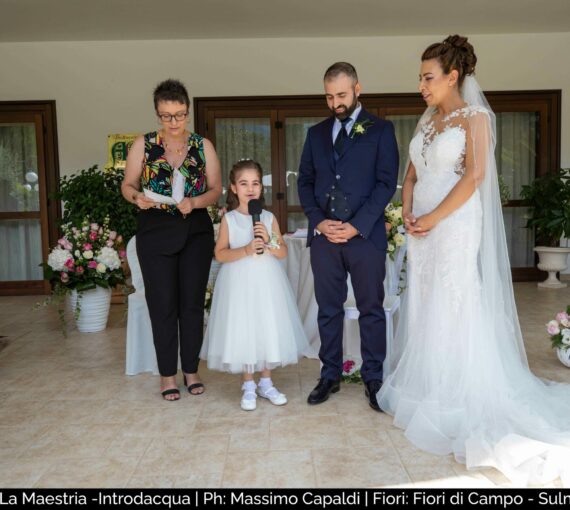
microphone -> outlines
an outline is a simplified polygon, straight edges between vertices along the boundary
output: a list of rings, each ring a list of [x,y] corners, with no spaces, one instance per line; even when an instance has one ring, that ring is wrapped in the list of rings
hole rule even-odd
[[[256,199],[253,199],[248,202],[248,212],[252,217],[252,221],[254,228],[256,223],[260,221],[260,217],[262,210],[262,205],[260,200]],[[264,251],[261,247],[261,251],[257,250],[257,254],[263,254]],[[256,234],[255,238],[263,238]]]

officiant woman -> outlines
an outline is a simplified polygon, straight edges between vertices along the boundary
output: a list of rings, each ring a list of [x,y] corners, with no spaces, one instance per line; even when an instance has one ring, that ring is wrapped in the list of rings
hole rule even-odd
[[[180,394],[176,379],[179,353],[185,386],[191,395],[199,395],[205,391],[197,372],[203,336],[204,302],[214,245],[213,227],[206,206],[216,203],[222,191],[219,161],[212,143],[199,135],[188,130],[190,100],[185,86],[179,81],[169,79],[158,84],[154,91],[154,107],[161,129],[136,138],[128,154],[124,181],[121,188],[124,198],[139,208],[136,246],[142,272],[161,381],[160,390],[164,399],[170,401],[180,400]],[[144,189],[154,192],[152,199],[145,196]]]

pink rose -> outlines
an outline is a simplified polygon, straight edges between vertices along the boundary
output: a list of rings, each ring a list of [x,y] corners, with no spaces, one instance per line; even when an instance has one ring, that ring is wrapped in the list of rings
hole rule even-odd
[[[68,258],[64,264],[65,266],[66,267],[70,269],[74,269],[73,268],[75,264],[73,259],[72,258],[69,258],[69,260]]]
[[[113,231],[112,230],[109,234],[109,239],[111,240],[115,240],[117,237],[117,232]]]
[[[92,250],[92,244],[88,243],[84,243],[83,248],[85,251],[88,250]]]
[[[568,321],[569,317],[567,313],[565,312],[559,312],[556,316],[556,322],[557,320],[560,324],[563,321]]]
[[[355,362],[351,360],[348,360],[343,363],[343,372],[348,373],[350,372],[355,365]]]
[[[79,274],[83,274],[84,270],[84,267],[82,266],[77,266],[76,269],[76,273]]]
[[[119,250],[119,256],[122,260],[123,259],[126,257],[126,251],[124,250]]]
[[[553,320],[546,324],[547,330],[547,332],[551,335],[556,335],[560,333],[559,325],[557,321]]]
[[[98,224],[96,223],[91,223],[90,228],[93,231],[97,231],[99,228]]]
[[[97,232],[93,231],[92,230],[89,234],[89,239],[93,241],[97,239]]]
[[[106,246],[109,247],[113,247],[114,242],[111,240],[107,240],[106,242]]]
[[[99,264],[95,261],[93,260],[88,263],[88,267],[91,269],[95,269],[97,268],[97,264]]]
[[[58,244],[59,244],[63,247],[65,245],[66,241],[66,239],[64,238],[62,238],[58,240]]]
[[[73,246],[71,242],[66,239],[63,245],[64,249],[68,250],[72,250],[73,248]]]
[[[63,283],[67,283],[69,281],[69,277],[67,273],[63,272],[62,274],[61,272],[60,278]]]

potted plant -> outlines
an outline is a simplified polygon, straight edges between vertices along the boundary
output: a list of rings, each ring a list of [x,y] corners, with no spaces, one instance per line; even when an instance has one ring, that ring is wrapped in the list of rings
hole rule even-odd
[[[55,195],[55,199],[63,201],[64,207],[62,224],[80,225],[85,217],[91,222],[101,224],[108,218],[110,228],[114,231],[121,233],[124,240],[124,246],[136,234],[137,209],[134,205],[125,200],[121,193],[121,185],[124,175],[124,169],[110,167],[101,172],[96,164],[90,168],[81,170],[72,175],[61,177],[59,185],[59,190]],[[125,302],[125,292],[123,286],[118,286],[113,293],[112,302],[120,304]],[[125,274],[130,274],[126,258],[123,267]]]
[[[121,185],[125,172],[121,169],[109,168],[104,171],[99,171],[96,165],[87,169],[83,169],[72,175],[61,177],[59,184],[59,190],[55,195],[56,199],[63,201],[64,205],[62,224],[80,225],[85,217],[92,222],[102,224],[105,218],[109,218],[109,227],[115,231],[122,234],[125,244],[135,235],[137,210],[135,206],[124,199],[121,193]]]
[[[568,306],[564,312],[557,313],[555,319],[548,322],[546,326],[547,331],[551,338],[552,347],[556,349],[559,360],[566,366],[570,368],[570,306]]]
[[[529,215],[526,227],[535,229],[537,242],[541,244],[534,249],[539,255],[538,268],[549,273],[546,281],[538,283],[539,287],[552,288],[560,288],[568,286],[558,280],[556,273],[565,270],[567,266],[567,258],[570,248],[560,247],[560,238],[565,237],[570,237],[570,169],[562,169],[557,172],[544,175],[537,178],[530,184],[522,187],[521,195],[524,205],[529,206]]]
[[[53,295],[43,303],[48,304],[54,301],[59,304],[59,313],[65,335],[65,316],[63,308],[63,301],[66,296],[70,296],[70,306],[76,320],[78,330],[84,332],[93,332],[105,329],[110,305],[111,289],[124,282],[124,272],[121,264],[125,257],[122,237],[109,228],[109,219],[105,218],[102,225],[85,219],[77,226],[67,223],[62,229],[64,234],[56,246],[49,254],[47,262],[43,263],[44,278],[51,282],[53,287]]]

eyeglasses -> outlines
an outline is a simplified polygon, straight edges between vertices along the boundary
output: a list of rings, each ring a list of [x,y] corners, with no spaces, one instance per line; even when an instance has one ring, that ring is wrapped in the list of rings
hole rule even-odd
[[[175,114],[162,113],[164,114],[157,114],[159,118],[161,121],[166,123],[171,122],[173,118],[177,121],[183,121],[188,116],[188,112],[179,112]]]

